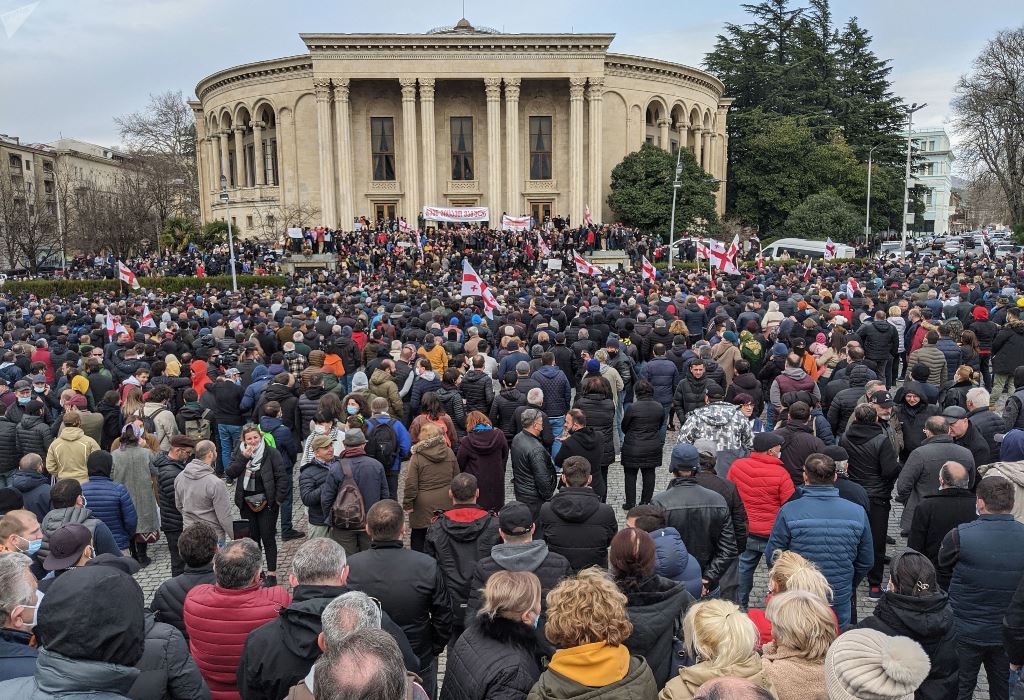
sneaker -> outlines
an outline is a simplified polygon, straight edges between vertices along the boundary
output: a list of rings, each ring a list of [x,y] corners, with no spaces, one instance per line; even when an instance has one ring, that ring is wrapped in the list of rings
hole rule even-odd
[[[620,505],[623,511],[627,511],[631,510],[634,506],[634,505],[628,503],[624,503]]]
[[[293,529],[289,529],[282,533],[282,541],[290,541],[304,538],[307,534],[305,532],[299,531]]]
[[[869,598],[875,600],[882,598],[882,589],[878,586],[871,586],[869,590]]]
[[[233,478],[227,478],[225,482],[227,486],[233,486],[235,482]]]
[[[276,575],[265,575],[263,583],[263,587],[267,588],[277,586],[278,584]]]

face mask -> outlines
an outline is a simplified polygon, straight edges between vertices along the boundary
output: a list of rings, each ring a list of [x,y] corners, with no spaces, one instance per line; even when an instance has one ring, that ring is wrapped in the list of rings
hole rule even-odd
[[[534,629],[537,629],[539,625],[539,614],[538,614],[534,616],[533,620],[532,625]]]
[[[82,499],[82,503],[81,507],[86,509],[87,505],[87,500],[85,496],[83,494]]]
[[[36,597],[35,605],[31,606],[21,606],[25,609],[31,609],[33,612],[33,616],[31,622],[27,623],[28,629],[32,629],[37,625],[38,611],[44,596],[43,592],[37,589],[35,592],[35,599]]]
[[[326,434],[327,430],[324,426],[316,425],[314,431],[317,434]]]
[[[18,401],[18,403],[23,405],[29,403],[33,397],[29,396],[25,397],[19,397],[21,396],[17,397]]]
[[[358,411],[358,406],[349,405],[345,407],[348,414],[349,415],[355,415]]]
[[[33,387],[34,392],[37,393],[44,393],[46,388],[45,386],[43,387]]]
[[[31,556],[38,552],[40,548],[42,543],[42,539],[30,540],[19,536],[15,536],[19,539],[28,543],[28,546],[26,550],[21,550],[26,554]]]

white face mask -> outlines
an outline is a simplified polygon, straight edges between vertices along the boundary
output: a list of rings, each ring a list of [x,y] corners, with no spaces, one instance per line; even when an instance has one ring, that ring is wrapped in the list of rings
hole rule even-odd
[[[36,626],[38,618],[38,611],[44,596],[43,592],[37,589],[35,592],[35,606],[20,606],[25,610],[31,609],[33,612],[33,616],[31,622],[26,624],[26,625],[30,631]]]

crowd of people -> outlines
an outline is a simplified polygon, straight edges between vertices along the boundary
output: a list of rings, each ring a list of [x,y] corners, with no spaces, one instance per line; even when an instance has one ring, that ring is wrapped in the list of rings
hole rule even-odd
[[[693,270],[643,277],[639,269],[586,275],[540,266],[535,235],[450,229],[404,247],[376,229],[331,236],[346,264],[338,274],[301,272],[283,287],[165,292],[158,288],[64,297],[0,294],[4,346],[0,362],[0,697],[194,698],[571,699],[601,695],[613,698],[972,698],[983,665],[992,699],[1024,696],[1024,291],[1015,269],[984,257],[941,268],[890,263],[769,263],[732,277]],[[171,573],[148,602],[134,577],[166,546]],[[499,307],[459,294],[462,256],[488,280]],[[569,228],[545,231],[552,249],[570,254],[580,240]],[[768,598],[752,598],[757,567],[767,571]],[[278,567],[280,541],[300,541],[288,566]],[[888,535],[893,504],[903,505],[897,528],[907,547]],[[857,599],[867,594],[875,611],[859,620]]]

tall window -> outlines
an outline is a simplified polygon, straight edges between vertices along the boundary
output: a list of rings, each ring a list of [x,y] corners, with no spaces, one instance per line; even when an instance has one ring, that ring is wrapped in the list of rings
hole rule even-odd
[[[452,163],[452,180],[474,180],[473,147],[473,128],[472,117],[451,117],[450,122]]]
[[[374,181],[395,181],[394,125],[392,117],[371,117],[371,141],[373,176]]]
[[[530,180],[547,180],[552,178],[551,151],[552,118],[548,116],[530,116],[529,121]]]

